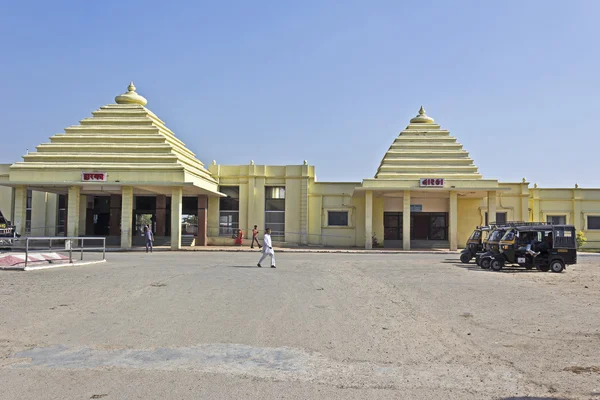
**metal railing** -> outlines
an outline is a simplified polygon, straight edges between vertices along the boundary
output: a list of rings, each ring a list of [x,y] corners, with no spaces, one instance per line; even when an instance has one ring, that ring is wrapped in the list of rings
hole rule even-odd
[[[73,263],[73,252],[80,252],[80,259],[83,260],[84,256],[84,250],[89,251],[102,251],[102,260],[105,260],[106,254],[106,237],[60,237],[25,237],[25,262],[25,266],[27,268],[29,252],[33,250],[48,250],[60,253],[64,252],[69,254],[69,263]],[[92,246],[86,247],[85,244],[86,241],[102,241],[102,247],[96,247]],[[44,242],[48,245],[41,247],[31,246],[29,242]],[[65,245],[59,248],[53,247],[53,242],[55,245],[62,242]],[[72,245],[76,243],[75,247]]]

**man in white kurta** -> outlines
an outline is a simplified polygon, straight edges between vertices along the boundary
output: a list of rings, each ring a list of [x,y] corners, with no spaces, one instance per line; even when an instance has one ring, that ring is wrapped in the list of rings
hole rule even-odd
[[[271,258],[271,268],[276,268],[275,263],[275,256],[274,251],[272,245],[271,236],[271,232],[270,228],[267,228],[263,239],[262,255],[257,265],[258,267],[262,267],[261,264],[264,259],[268,256],[272,257]]]

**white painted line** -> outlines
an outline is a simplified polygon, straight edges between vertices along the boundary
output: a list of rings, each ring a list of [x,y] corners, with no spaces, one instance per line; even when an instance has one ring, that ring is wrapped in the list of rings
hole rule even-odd
[[[101,263],[106,262],[106,260],[99,260],[97,261],[92,261],[76,263],[52,264],[43,266],[29,267],[24,268],[25,271],[31,271],[38,270],[55,268],[68,267],[84,266],[87,265]]]

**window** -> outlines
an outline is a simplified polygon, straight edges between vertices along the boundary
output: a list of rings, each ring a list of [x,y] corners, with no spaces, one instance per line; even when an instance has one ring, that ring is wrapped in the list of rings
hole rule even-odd
[[[65,235],[66,231],[66,227],[67,205],[67,196],[60,194],[58,197],[57,214],[57,218],[56,235]]]
[[[328,226],[348,226],[348,211],[328,211]]]
[[[271,235],[274,240],[284,240],[285,234],[285,187],[265,187],[265,228],[271,228]]]
[[[497,212],[495,221],[492,221],[488,222],[488,214],[486,211],[485,216],[485,225],[487,225],[491,222],[496,224],[498,225],[502,225],[507,223],[507,213],[505,212]]]
[[[590,230],[600,230],[600,216],[588,216],[587,219],[587,228]]]
[[[559,215],[555,216],[547,216],[547,223],[549,223],[555,225],[562,225],[566,224],[566,216],[564,215],[557,216]]]
[[[222,197],[219,201],[219,236],[234,236],[239,228],[239,186],[223,186],[219,188],[220,192],[227,195],[227,197]]]
[[[26,234],[30,234],[32,229],[31,225],[32,219],[32,190],[27,190],[26,205],[26,215],[25,232]]]

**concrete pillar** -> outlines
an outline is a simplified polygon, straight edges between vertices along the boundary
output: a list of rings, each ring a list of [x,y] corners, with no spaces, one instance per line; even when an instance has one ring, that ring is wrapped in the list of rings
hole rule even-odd
[[[78,186],[71,186],[68,188],[67,221],[67,236],[75,237],[79,236],[80,207],[81,203],[81,188]]]
[[[411,228],[410,224],[411,220],[410,210],[411,198],[411,194],[409,190],[405,190],[403,193],[403,250],[410,250],[410,232]]]
[[[181,250],[181,230],[182,208],[182,187],[175,187],[172,189],[171,204],[171,250]]]
[[[110,196],[110,205],[109,236],[120,236],[121,209],[121,196],[112,194]]]
[[[372,249],[372,236],[373,214],[373,191],[366,191],[365,194],[365,249]]]
[[[207,213],[208,199],[206,195],[198,195],[198,231],[195,242],[195,246],[207,246]]]
[[[86,235],[87,212],[87,195],[80,195],[79,213],[79,217],[78,236],[80,235],[82,236]]]
[[[17,233],[24,235],[26,226],[26,213],[27,191],[27,186],[17,186],[15,189],[14,207],[13,218],[11,222],[16,226]]]
[[[494,191],[490,191],[488,192],[487,201],[488,223],[495,222],[496,218],[496,192]]]
[[[453,251],[457,250],[458,223],[458,210],[457,191],[450,191],[449,206],[449,222],[448,226],[449,246],[450,250]]]
[[[156,229],[155,236],[165,236],[166,232],[166,223],[167,225],[166,216],[166,195],[156,195]]]
[[[133,194],[133,187],[129,186],[123,186],[121,189],[121,228],[120,232],[121,238],[121,249],[132,249],[132,241],[133,211],[133,203],[134,199]]]
[[[577,232],[583,229],[582,217],[581,206],[581,189],[574,189],[573,196],[573,217],[570,223],[574,225],[576,232]],[[569,221],[566,222],[569,223]]]

